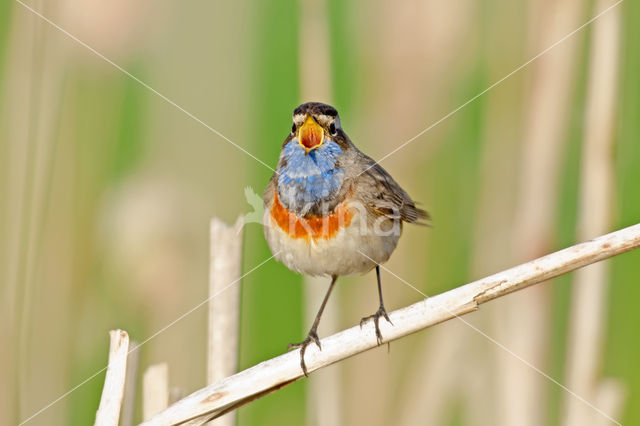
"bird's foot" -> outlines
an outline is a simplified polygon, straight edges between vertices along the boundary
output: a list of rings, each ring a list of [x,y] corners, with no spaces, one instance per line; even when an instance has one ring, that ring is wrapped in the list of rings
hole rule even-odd
[[[311,330],[305,340],[299,343],[293,343],[288,345],[288,350],[300,348],[300,365],[302,369],[305,376],[308,377],[308,373],[305,362],[304,357],[306,350],[307,346],[313,342],[317,345],[320,350],[322,349],[321,346],[320,341],[315,330]]]
[[[376,335],[377,341],[378,346],[382,344],[383,339],[379,327],[379,321],[380,317],[384,317],[392,326],[393,324],[388,315],[384,306],[385,305],[380,305],[379,309],[372,315],[362,318],[360,322],[361,329],[363,325],[370,320],[373,319],[375,326]]]

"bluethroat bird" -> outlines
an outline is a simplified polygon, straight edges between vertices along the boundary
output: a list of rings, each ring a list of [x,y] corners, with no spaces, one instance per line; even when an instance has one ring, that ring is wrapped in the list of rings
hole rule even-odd
[[[289,349],[300,348],[300,362],[304,375],[308,374],[304,358],[307,346],[313,341],[321,349],[317,329],[322,313],[339,276],[364,273],[376,268],[379,300],[379,309],[372,315],[361,320],[360,326],[373,319],[378,345],[382,343],[379,321],[381,316],[391,323],[383,302],[379,265],[388,260],[400,237],[403,222],[423,224],[429,218],[427,212],[417,207],[410,197],[381,166],[358,149],[343,130],[337,110],[323,103],[310,102],[298,106],[293,112],[293,126],[283,144],[277,167],[266,188],[263,197],[265,211],[263,219],[265,236],[272,253],[292,271],[308,275],[332,277],[330,285],[306,339],[300,343],[289,345]]]

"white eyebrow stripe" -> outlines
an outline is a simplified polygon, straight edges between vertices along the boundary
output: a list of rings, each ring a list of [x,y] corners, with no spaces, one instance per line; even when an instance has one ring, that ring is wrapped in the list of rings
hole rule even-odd
[[[321,115],[318,115],[318,119],[323,123],[325,123],[327,124],[331,122],[332,121],[334,117],[323,114],[319,114]]]
[[[337,128],[341,128],[341,125],[339,116],[332,116],[323,114],[318,116],[318,117],[323,123],[327,125],[331,123],[335,123],[334,124]]]

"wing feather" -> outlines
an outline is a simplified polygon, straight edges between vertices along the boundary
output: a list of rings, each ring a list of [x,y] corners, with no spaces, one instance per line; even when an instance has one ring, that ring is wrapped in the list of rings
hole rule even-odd
[[[354,185],[357,187],[355,193],[360,195],[361,200],[369,207],[376,212],[395,220],[399,219],[405,222],[426,225],[430,217],[426,211],[417,207],[415,203],[411,198],[390,175],[385,169],[369,157],[363,154],[364,158],[362,162],[363,170],[354,180]]]

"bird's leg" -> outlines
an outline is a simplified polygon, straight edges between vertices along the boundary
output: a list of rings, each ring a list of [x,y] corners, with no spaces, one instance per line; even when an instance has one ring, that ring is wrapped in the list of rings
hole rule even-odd
[[[382,292],[380,273],[379,265],[376,265],[377,282],[378,286],[379,299],[380,303],[379,308],[373,315],[366,317],[362,318],[360,322],[360,327],[369,320],[373,319],[375,327],[377,342],[379,346],[382,342],[382,335],[379,328],[379,321],[380,317],[384,317],[389,323],[393,325],[388,315],[384,306]]]
[[[321,317],[336,281],[338,277],[333,275],[332,278],[331,283],[322,303],[311,328],[305,340],[299,343],[287,345],[289,350],[297,348],[300,348],[300,364],[305,376],[309,376],[304,359],[304,355],[307,347],[311,342],[315,342],[319,349],[321,350],[320,340],[317,335],[317,330]]]

